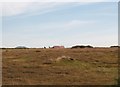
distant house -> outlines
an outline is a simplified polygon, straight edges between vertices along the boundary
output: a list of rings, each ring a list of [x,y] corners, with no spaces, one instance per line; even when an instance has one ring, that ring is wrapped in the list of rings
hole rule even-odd
[[[52,48],[58,49],[65,48],[64,46],[53,46]]]

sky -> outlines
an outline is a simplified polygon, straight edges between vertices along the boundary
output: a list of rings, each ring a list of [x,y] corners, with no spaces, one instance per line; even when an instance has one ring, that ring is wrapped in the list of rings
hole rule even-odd
[[[74,45],[90,45],[99,47],[104,46],[118,45],[118,3],[116,2],[3,2],[2,5],[2,14],[0,14],[0,18],[2,21],[0,20],[0,23],[2,27],[0,28],[0,32],[2,36],[2,44],[0,44],[0,47],[14,47],[18,46],[35,47],[37,48],[46,46],[47,47],[57,45],[63,45],[66,47],[70,47]]]

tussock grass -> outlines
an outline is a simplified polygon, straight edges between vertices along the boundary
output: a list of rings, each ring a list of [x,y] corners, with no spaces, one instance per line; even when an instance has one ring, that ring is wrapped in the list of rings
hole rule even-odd
[[[4,49],[2,50],[3,58],[3,85],[67,85],[112,85],[117,84],[118,78],[118,63],[117,65],[118,57],[118,49],[114,48],[87,48],[84,49],[37,49]],[[64,58],[59,61],[55,61],[56,59],[61,57],[62,56],[67,57],[65,58]],[[74,60],[72,60],[68,58],[72,58]]]

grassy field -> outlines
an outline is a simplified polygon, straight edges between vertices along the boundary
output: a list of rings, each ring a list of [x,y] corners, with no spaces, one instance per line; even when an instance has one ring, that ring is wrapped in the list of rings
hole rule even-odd
[[[2,82],[3,80],[3,85],[113,85],[117,84],[118,76],[118,62],[117,64],[118,58],[118,49],[116,48],[86,48],[82,49],[3,49],[2,51],[3,59],[2,57],[3,65],[2,63],[3,69],[3,77]]]

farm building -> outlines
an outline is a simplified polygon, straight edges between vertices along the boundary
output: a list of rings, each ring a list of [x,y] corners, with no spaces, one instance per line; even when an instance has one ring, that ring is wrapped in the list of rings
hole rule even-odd
[[[58,49],[65,48],[64,46],[53,46],[52,48]]]

